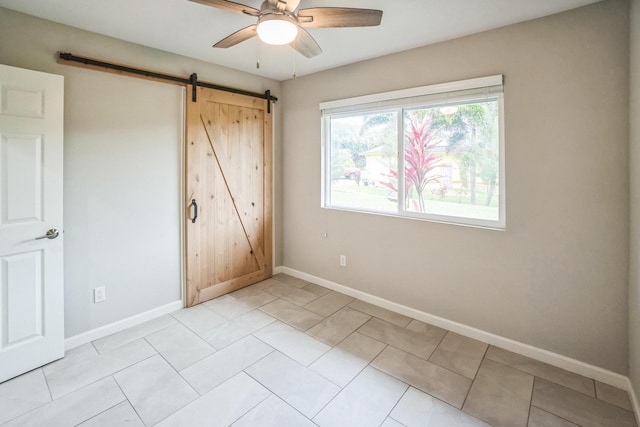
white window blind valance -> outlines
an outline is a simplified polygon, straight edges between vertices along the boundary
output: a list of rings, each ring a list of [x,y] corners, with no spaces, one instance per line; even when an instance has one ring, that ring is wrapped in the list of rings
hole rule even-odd
[[[502,98],[503,91],[503,75],[490,76],[459,81],[425,86],[382,93],[356,97],[320,103],[320,109],[323,115],[347,114],[353,112],[377,111],[401,107],[407,108],[424,106],[453,105],[471,101],[476,101]]]

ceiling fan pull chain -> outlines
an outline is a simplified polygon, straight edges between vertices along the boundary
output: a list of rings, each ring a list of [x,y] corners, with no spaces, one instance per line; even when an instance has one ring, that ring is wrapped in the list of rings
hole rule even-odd
[[[293,57],[293,69],[292,78],[295,79],[296,79],[296,52],[297,54],[296,47],[296,39],[294,39],[293,43],[292,41],[293,47],[292,53]]]
[[[256,65],[256,69],[260,69],[261,50],[261,43],[257,43],[257,56]]]

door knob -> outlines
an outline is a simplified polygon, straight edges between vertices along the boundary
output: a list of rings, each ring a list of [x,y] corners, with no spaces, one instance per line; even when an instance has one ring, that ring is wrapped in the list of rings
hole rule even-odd
[[[54,239],[58,237],[59,233],[57,229],[49,229],[46,233],[45,235],[35,238],[35,240],[46,239],[44,238],[50,239]]]

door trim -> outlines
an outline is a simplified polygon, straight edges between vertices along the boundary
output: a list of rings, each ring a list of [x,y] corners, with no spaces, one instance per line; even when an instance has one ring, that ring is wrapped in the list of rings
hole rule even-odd
[[[185,199],[186,189],[186,128],[186,93],[187,87],[181,88],[181,133],[180,131],[181,138],[179,150],[179,160],[180,164],[179,177],[179,197],[178,201],[179,211],[178,220],[179,218],[180,266],[180,300],[182,303],[182,308],[186,307],[186,228],[182,225],[186,223],[185,211],[182,208],[183,200]]]

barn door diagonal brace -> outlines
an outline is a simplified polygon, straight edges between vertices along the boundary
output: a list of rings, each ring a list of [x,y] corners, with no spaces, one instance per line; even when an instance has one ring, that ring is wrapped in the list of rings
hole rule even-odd
[[[261,270],[266,267],[266,263],[262,249],[255,243],[255,236],[249,236],[245,223],[242,219],[242,216],[238,207],[238,202],[234,196],[235,192],[232,189],[225,172],[230,169],[226,167],[223,164],[225,156],[220,156],[218,151],[214,145],[213,139],[209,129],[206,124],[205,118],[201,115],[200,117],[202,125],[205,130],[209,144],[214,156],[217,165],[222,175],[223,181],[227,191],[231,199],[234,211],[239,221],[246,239],[251,250],[251,254],[254,255]]]

